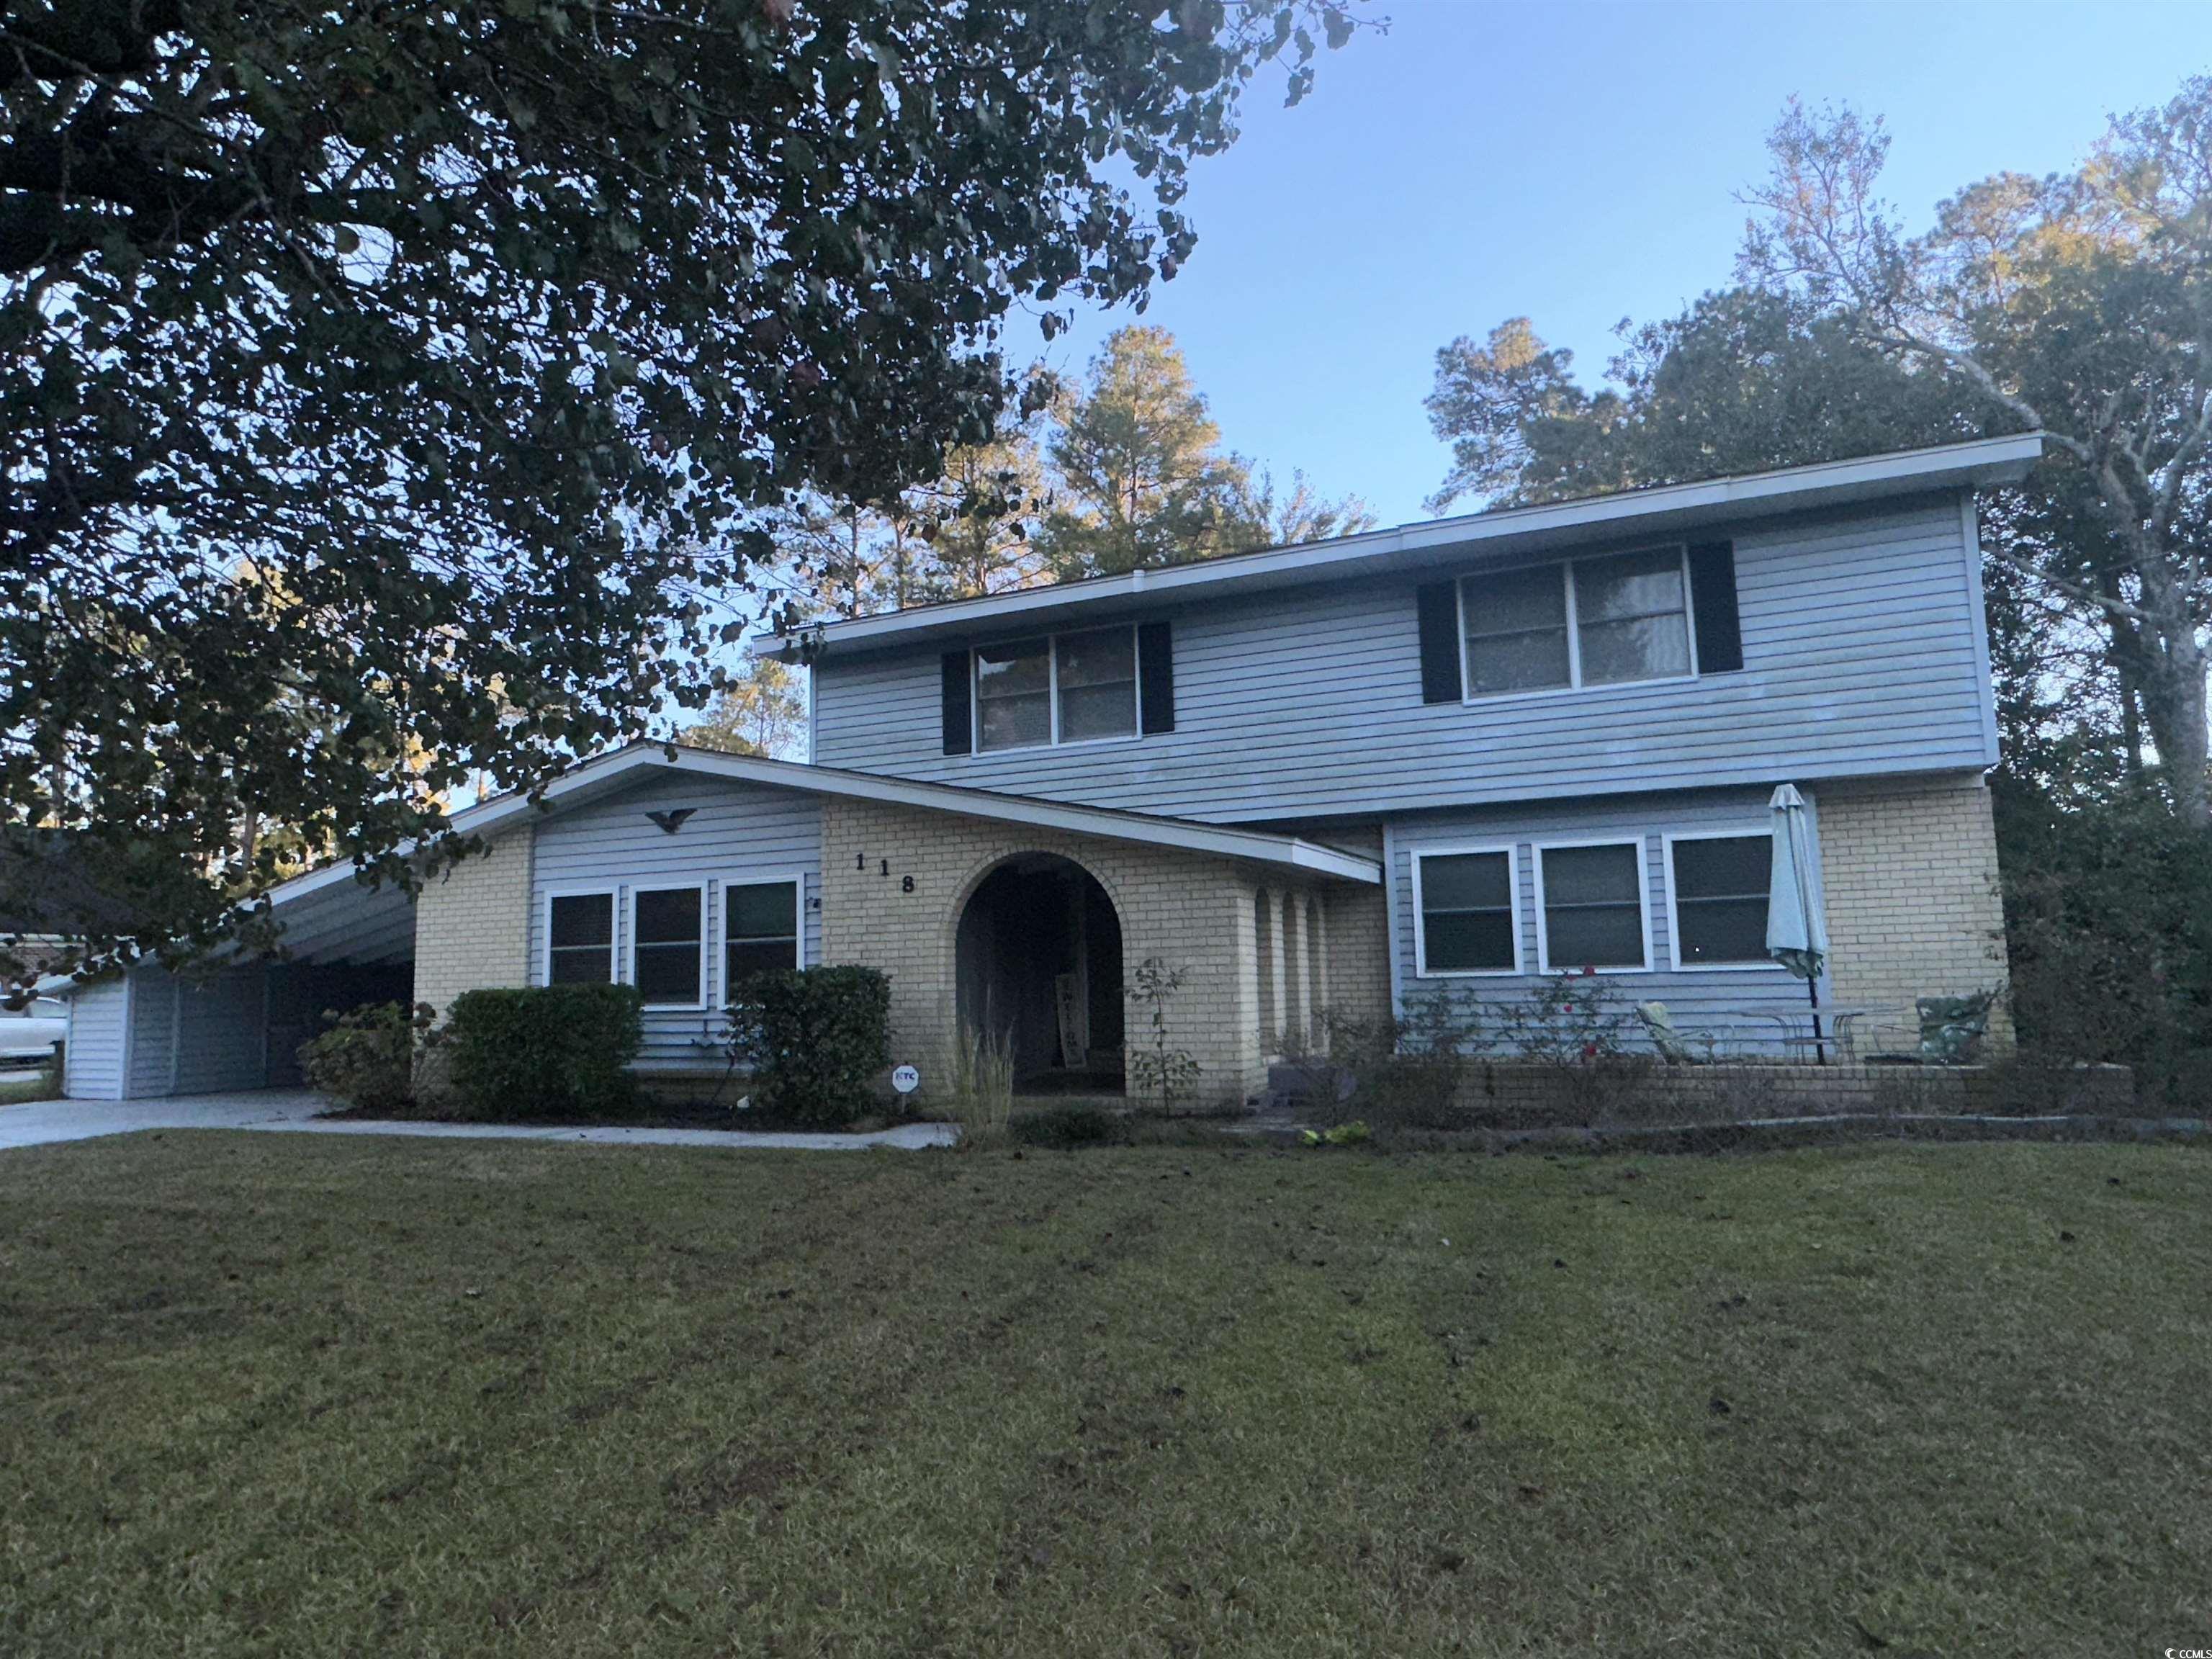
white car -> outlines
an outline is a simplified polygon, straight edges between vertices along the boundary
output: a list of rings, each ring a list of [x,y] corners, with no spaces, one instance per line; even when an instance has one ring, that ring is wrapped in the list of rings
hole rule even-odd
[[[67,1008],[59,1000],[38,997],[19,1010],[0,1009],[0,1066],[44,1064],[65,1036],[68,1028]]]

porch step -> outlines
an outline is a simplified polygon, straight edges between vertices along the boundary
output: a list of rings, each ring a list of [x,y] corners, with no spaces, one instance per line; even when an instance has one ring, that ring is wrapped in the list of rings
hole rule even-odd
[[[1340,1096],[1349,1085],[1349,1079],[1340,1069],[1325,1063],[1277,1060],[1269,1064],[1267,1086],[1258,1104],[1262,1115],[1294,1115],[1303,1105],[1324,1101],[1333,1094]]]

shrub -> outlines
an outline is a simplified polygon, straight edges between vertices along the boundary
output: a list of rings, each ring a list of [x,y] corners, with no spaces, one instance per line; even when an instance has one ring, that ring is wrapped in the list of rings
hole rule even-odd
[[[770,1115],[816,1125],[843,1126],[873,1109],[872,1085],[889,1062],[889,981],[880,970],[852,965],[763,972],[748,980],[730,1008],[730,1041],[734,1055],[751,1067],[753,1096],[758,1108]]]
[[[1404,1019],[1356,1020],[1330,1017],[1330,1066],[1335,1083],[1324,1112],[1337,1121],[1359,1115],[1388,1126],[1438,1129],[1455,1127],[1464,1120],[1463,1094],[1475,1056],[1483,1050],[1482,1010],[1474,1000],[1442,988],[1407,995]]]
[[[1131,1092],[1155,1103],[1162,1115],[1173,1115],[1177,1099],[1188,1095],[1197,1087],[1202,1067],[1188,1051],[1169,1047],[1169,1006],[1190,975],[1188,968],[1170,968],[1162,957],[1147,958],[1135,969],[1125,995],[1146,1011],[1147,1046],[1127,1048],[1125,1059],[1127,1085]]]
[[[303,1074],[309,1086],[362,1110],[392,1113],[404,1110],[412,1101],[415,1052],[435,1012],[425,1004],[412,1008],[395,1001],[325,1014],[330,1028],[300,1046],[297,1053]]]
[[[484,1118],[561,1118],[624,1111],[634,1100],[634,1084],[626,1068],[639,1053],[642,1040],[641,1002],[635,986],[580,984],[465,992],[452,1006],[447,1030],[453,1089],[469,1115]]]
[[[1534,993],[1504,1006],[1504,1035],[1521,1059],[1549,1070],[1554,1076],[1561,1106],[1570,1121],[1589,1123],[1606,1120],[1629,1106],[1651,1068],[1652,1055],[1633,1049],[1635,1016],[1622,1006],[1620,994],[1606,979],[1586,968],[1580,974],[1563,973],[1547,977]]]

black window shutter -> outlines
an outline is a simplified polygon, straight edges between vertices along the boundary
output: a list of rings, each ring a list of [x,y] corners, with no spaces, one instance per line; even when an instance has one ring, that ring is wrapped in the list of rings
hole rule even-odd
[[[944,653],[941,662],[943,752],[948,756],[969,754],[973,745],[969,653],[964,650]]]
[[[1743,667],[1740,618],[1732,544],[1726,541],[1691,545],[1688,550],[1698,665],[1701,674],[1736,671]]]
[[[1136,632],[1141,696],[1139,729],[1146,735],[1175,731],[1175,699],[1170,623],[1164,621],[1140,623]]]
[[[1455,582],[1445,581],[1421,585],[1417,591],[1422,690],[1424,703],[1457,702],[1463,698]]]

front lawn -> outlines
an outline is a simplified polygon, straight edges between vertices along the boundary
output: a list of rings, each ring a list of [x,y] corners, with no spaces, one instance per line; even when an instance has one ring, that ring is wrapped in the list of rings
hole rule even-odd
[[[1072,1153],[802,1155],[171,1133],[0,1154],[0,1644],[9,1655],[909,1655],[1942,1654],[2130,1655],[2212,1644],[2212,1161],[2197,1150],[2103,1146],[1867,1147],[1730,1158],[1560,1159],[1140,1148]]]

